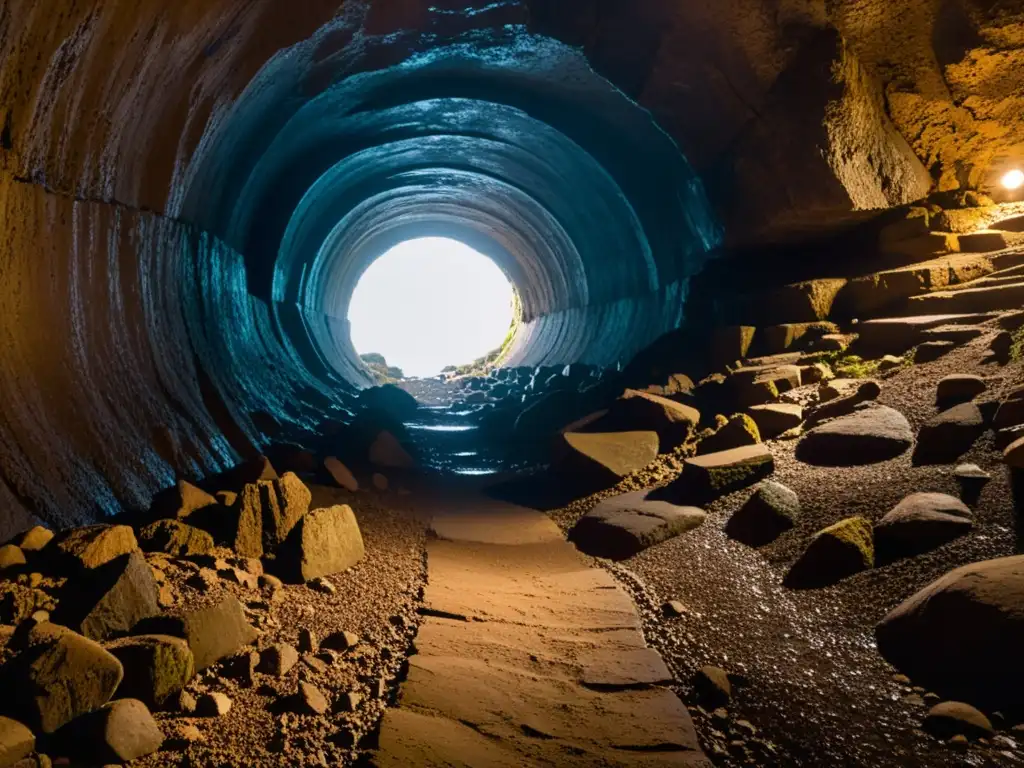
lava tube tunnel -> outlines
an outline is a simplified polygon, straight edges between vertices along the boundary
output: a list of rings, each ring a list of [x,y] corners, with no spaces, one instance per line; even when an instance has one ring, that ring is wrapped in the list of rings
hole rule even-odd
[[[494,23],[502,4],[455,22],[443,13],[423,30],[371,35],[345,14],[264,60],[244,83],[216,48],[229,42],[208,42],[192,54],[211,72],[174,86],[197,99],[207,78],[224,77],[238,92],[230,100],[217,93],[178,114],[161,66],[192,39],[183,38],[155,53],[132,41],[112,63],[88,45],[70,73],[61,72],[58,50],[30,108],[7,112],[6,203],[10,222],[29,214],[38,227],[12,226],[13,238],[49,231],[42,251],[53,261],[18,265],[21,283],[8,315],[18,362],[32,377],[9,370],[12,410],[3,432],[5,485],[14,501],[46,520],[82,522],[123,509],[144,507],[152,493],[181,476],[203,477],[257,451],[264,439],[250,414],[312,430],[328,409],[344,421],[353,392],[375,383],[351,344],[347,315],[352,291],[368,265],[397,243],[431,235],[468,244],[497,264],[517,290],[522,316],[503,360],[506,366],[616,365],[682,322],[689,278],[699,270],[721,234],[699,178],[653,116],[595,70],[580,51],[515,23]],[[72,89],[120,100],[126,123],[88,128],[73,116]],[[31,343],[21,334],[30,295],[33,309],[53,312]],[[64,19],[99,45],[99,21]],[[123,93],[101,90],[93,68],[105,66]],[[62,129],[75,148],[42,160]],[[45,26],[27,14],[23,35]],[[137,55],[148,64],[132,74],[126,70]],[[14,257],[27,243],[15,242],[7,250]],[[448,18],[455,30],[435,31]]]
[[[127,765],[133,768],[607,768],[945,767],[1019,765],[1024,758],[1024,276],[1024,6],[1012,0],[0,0],[0,768]]]

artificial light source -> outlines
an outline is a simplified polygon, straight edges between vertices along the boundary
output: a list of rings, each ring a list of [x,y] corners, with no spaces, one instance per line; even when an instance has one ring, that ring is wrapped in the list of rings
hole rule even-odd
[[[1024,171],[1019,169],[1015,169],[1007,172],[1002,176],[1001,180],[1002,186],[1008,190],[1015,190],[1024,185]]]

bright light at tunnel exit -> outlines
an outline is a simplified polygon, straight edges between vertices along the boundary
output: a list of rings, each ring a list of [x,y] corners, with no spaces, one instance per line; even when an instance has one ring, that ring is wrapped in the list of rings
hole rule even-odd
[[[381,353],[390,365],[400,367],[407,376],[425,377],[438,374],[445,366],[469,363],[498,348],[506,338],[513,318],[513,288],[505,275],[493,261],[464,243],[445,238],[419,238],[401,243],[385,253],[371,264],[359,279],[351,299],[348,316],[353,344],[358,354]]]

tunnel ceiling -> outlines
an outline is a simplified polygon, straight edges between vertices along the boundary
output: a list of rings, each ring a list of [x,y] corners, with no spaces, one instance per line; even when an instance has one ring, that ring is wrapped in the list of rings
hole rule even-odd
[[[526,363],[580,360],[606,364],[626,356],[680,320],[688,282],[723,236],[727,246],[791,241],[843,227],[936,190],[990,189],[1001,171],[1024,151],[1024,13],[995,0],[707,0],[703,2],[558,0],[453,1],[228,0],[39,2],[12,0],[0,6],[0,204],[4,226],[0,392],[8,406],[0,419],[0,464],[10,505],[68,521],[143,503],[176,475],[203,475],[259,448],[253,412],[313,429],[320,417],[345,418],[350,404],[345,384],[361,383],[343,319],[352,285],[366,264],[400,239],[430,234],[458,237],[491,256],[518,285],[526,320],[515,342],[513,360]]]

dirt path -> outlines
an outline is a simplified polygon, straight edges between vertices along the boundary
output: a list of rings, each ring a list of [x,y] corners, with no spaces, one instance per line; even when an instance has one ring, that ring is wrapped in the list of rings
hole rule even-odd
[[[658,653],[646,647],[640,631],[640,620],[631,598],[605,570],[589,566],[546,514],[469,495],[436,499],[437,511],[431,523],[424,612],[398,706],[385,713],[375,764],[383,768],[403,766],[654,766],[707,766],[686,707],[665,685],[672,678]]]

